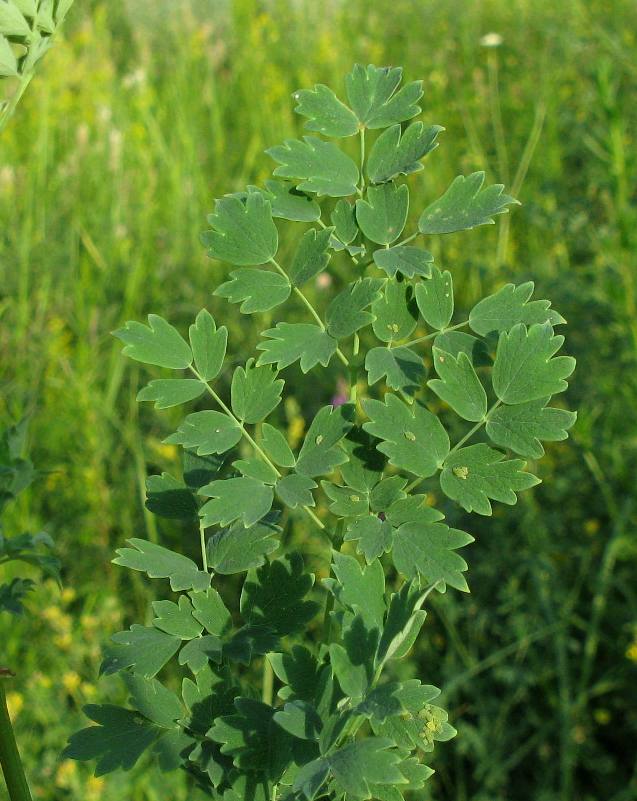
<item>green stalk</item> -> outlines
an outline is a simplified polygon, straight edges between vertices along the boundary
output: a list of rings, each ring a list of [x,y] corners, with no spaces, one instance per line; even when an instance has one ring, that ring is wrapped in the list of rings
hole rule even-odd
[[[27,782],[8,711],[2,677],[3,673],[0,670],[0,762],[8,791],[10,801],[33,801]]]

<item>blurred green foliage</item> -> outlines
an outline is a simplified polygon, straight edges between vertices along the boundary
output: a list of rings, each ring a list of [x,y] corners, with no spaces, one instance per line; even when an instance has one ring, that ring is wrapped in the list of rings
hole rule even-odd
[[[207,259],[198,239],[215,196],[262,180],[273,166],[261,151],[300,129],[289,94],[319,81],[335,85],[354,61],[404,64],[407,79],[425,78],[424,120],[446,126],[439,151],[412,183],[413,209],[421,208],[461,170],[487,169],[489,181],[502,181],[524,204],[496,226],[431,243],[437,262],[461,277],[465,306],[508,280],[531,280],[569,321],[569,350],[579,361],[567,402],[580,413],[571,441],[551,447],[538,472],[544,482],[513,509],[473,526],[471,597],[445,596],[436,601],[420,641],[420,663],[408,666],[411,673],[442,687],[460,737],[438,753],[428,792],[439,801],[629,801],[637,798],[637,627],[635,479],[637,464],[637,148],[637,8],[632,0],[490,1],[352,0],[209,0],[170,2],[95,0],[75,5],[63,37],[51,52],[0,143],[0,416],[4,423],[32,412],[30,458],[51,473],[6,513],[8,530],[50,530],[60,548],[66,591],[49,584],[33,593],[43,615],[0,630],[8,660],[20,669],[9,697],[36,798],[152,801],[166,797],[165,778],[139,771],[103,780],[89,779],[85,768],[58,759],[68,733],[82,725],[80,706],[94,699],[100,642],[133,619],[145,600],[144,583],[108,565],[114,547],[132,535],[158,539],[195,553],[196,537],[171,525],[158,532],[143,507],[145,476],[174,466],[176,451],[160,442],[171,431],[169,414],[137,409],[134,398],[141,380],[108,332],[157,308],[174,322],[188,321],[194,309],[222,307],[238,353],[255,346],[256,332],[247,319],[210,295],[223,278],[220,265]],[[298,377],[296,399],[286,405],[289,438],[296,442],[303,432],[305,404],[321,390],[326,403],[338,390],[338,369],[331,385],[306,387]],[[170,799],[195,798],[173,774]],[[316,572],[324,568],[317,542]]]

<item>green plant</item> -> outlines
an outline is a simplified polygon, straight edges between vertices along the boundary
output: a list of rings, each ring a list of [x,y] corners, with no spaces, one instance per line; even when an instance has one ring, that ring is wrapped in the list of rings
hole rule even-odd
[[[0,437],[0,516],[10,501],[15,500],[39,475],[30,461],[23,457],[27,420],[6,429]],[[53,553],[53,541],[45,531],[37,534],[24,533],[12,536],[6,536],[0,521],[0,566],[4,571],[7,565],[16,562],[34,566],[44,577],[49,576],[59,581],[59,561]],[[4,653],[0,662],[0,764],[5,778],[11,801],[27,801],[31,798],[19,755],[7,707],[3,681],[15,675],[4,662]],[[34,587],[33,578],[14,575],[9,582],[0,584],[0,613],[19,615],[24,612],[24,598]]]
[[[164,474],[147,479],[147,507],[157,515],[184,521],[199,532],[201,562],[139,538],[119,550],[115,563],[168,581],[176,599],[154,601],[152,625],[136,625],[112,637],[101,672],[120,673],[130,693],[131,709],[95,704],[85,710],[96,724],[72,736],[65,755],[78,759],[97,759],[97,774],[131,766],[149,749],[164,771],[185,768],[208,795],[230,799],[401,798],[403,792],[420,788],[432,771],[421,761],[434,745],[455,735],[446,711],[432,703],[440,691],[415,679],[397,680],[394,663],[408,654],[425,620],[424,603],[432,591],[467,590],[466,563],[457,551],[474,538],[448,524],[430,502],[439,488],[449,506],[490,516],[492,500],[515,504],[517,493],[538,483],[521,458],[542,457],[541,440],[563,440],[576,415],[548,405],[551,396],[564,390],[575,360],[556,354],[564,340],[552,330],[565,321],[545,300],[531,300],[533,284],[508,285],[475,305],[466,320],[453,323],[453,281],[414,240],[486,225],[515,202],[499,185],[484,186],[484,173],[460,176],[418,216],[416,233],[402,237],[409,213],[409,189],[403,178],[419,171],[443,128],[410,121],[420,113],[421,82],[401,85],[401,69],[356,66],[346,80],[349,107],[323,84],[294,95],[311,135],[268,150],[278,165],[265,185],[219,199],[203,239],[212,257],[239,267],[216,291],[247,314],[271,312],[290,299],[298,301],[291,318],[263,331],[258,357],[234,368],[228,394],[224,371],[228,331],[203,309],[189,329],[189,343],[163,318],[150,314],[147,326],[133,321],[116,333],[130,358],[189,376],[153,379],[137,396],[163,410],[209,396],[214,406],[190,413],[166,442],[183,446],[183,478]],[[284,384],[278,373],[296,363],[304,374],[320,366],[349,376],[349,398],[318,408],[297,454],[276,425]],[[319,588],[305,568],[295,524],[304,516],[323,538],[330,574]],[[294,255],[285,269],[277,260],[278,234],[275,219],[306,224]],[[184,673],[180,698],[156,677],[175,656]],[[328,304],[310,286],[316,280],[337,290]],[[359,164],[346,152],[348,137],[359,137]],[[346,140],[344,149],[314,133]],[[283,542],[286,554],[272,556]]]
[[[74,0],[0,0],[0,87],[5,90],[4,84],[8,85],[9,97],[0,96],[0,132],[4,128],[33,77],[37,65],[51,46],[53,36],[59,28],[71,7]]]

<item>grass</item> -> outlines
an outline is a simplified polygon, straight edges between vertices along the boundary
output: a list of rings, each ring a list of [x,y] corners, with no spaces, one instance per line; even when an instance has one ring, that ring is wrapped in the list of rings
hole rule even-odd
[[[67,733],[78,725],[80,704],[92,698],[100,640],[127,620],[126,604],[142,604],[144,586],[122,587],[120,573],[105,569],[113,548],[130,536],[173,538],[182,532],[157,527],[143,509],[145,474],[174,467],[175,452],[162,444],[170,420],[134,403],[141,374],[122,358],[109,331],[152,310],[183,324],[199,307],[218,308],[210,293],[222,278],[221,266],[208,260],[197,240],[215,196],[264,179],[271,165],[261,151],[300,131],[290,94],[319,80],[337,86],[354,61],[403,64],[408,78],[425,77],[425,120],[446,126],[441,145],[413,184],[412,207],[416,212],[457,174],[485,168],[491,181],[503,181],[524,204],[496,227],[431,243],[438,261],[459,276],[463,306],[506,280],[533,280],[569,320],[569,348],[580,364],[568,402],[581,410],[572,444],[552,448],[534,497],[481,526],[472,552],[472,598],[443,597],[436,605],[421,654],[423,676],[444,686],[462,737],[436,753],[432,793],[435,798],[466,801],[628,801],[637,797],[635,768],[629,746],[637,731],[633,684],[637,607],[634,561],[637,371],[635,151],[636,9],[631,1],[527,0],[432,4],[408,0],[311,3],[307,0],[158,3],[96,0],[77,5],[63,39],[47,58],[0,143],[0,410],[3,418],[32,413],[31,449],[34,462],[51,470],[43,488],[32,492],[7,521],[8,530],[48,526],[60,544],[68,585],[78,588],[73,601],[54,600],[68,631],[51,621],[19,624],[9,638],[9,654],[27,665],[15,688],[18,721],[38,799],[159,799],[164,780],[139,774],[87,785],[87,772],[56,761]],[[237,315],[228,319],[236,352],[255,344],[255,330]],[[292,436],[303,427],[304,390],[299,386],[297,402],[286,407]],[[504,44],[491,50],[479,42],[489,31],[501,34]],[[36,648],[23,658],[19,638],[33,638]]]

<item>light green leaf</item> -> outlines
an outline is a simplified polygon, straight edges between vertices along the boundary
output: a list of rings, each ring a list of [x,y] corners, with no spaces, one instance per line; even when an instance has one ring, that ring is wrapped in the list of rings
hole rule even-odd
[[[249,359],[244,368],[238,366],[233,375],[231,387],[231,404],[233,412],[242,422],[251,424],[263,421],[280,403],[284,381],[276,377],[276,372],[268,366],[254,365],[254,359]]]
[[[313,706],[302,700],[295,700],[284,705],[283,710],[274,713],[274,721],[286,731],[296,738],[308,740],[317,741],[320,732],[322,728],[322,723],[321,719]]]
[[[14,77],[18,76],[18,67],[17,60],[10,43],[6,37],[0,34],[0,77]]]
[[[263,564],[266,556],[278,548],[278,540],[281,530],[275,523],[276,517],[270,516],[247,528],[239,522],[213,535],[207,542],[207,554],[209,566],[216,572],[224,575],[228,575],[245,571],[253,567],[257,567]]]
[[[132,548],[121,548],[116,551],[117,556],[112,563],[145,573],[150,578],[169,578],[171,589],[175,592],[186,590],[205,590],[210,584],[210,575],[199,570],[195,562],[187,557],[151,542],[137,538],[132,538],[126,541]]]
[[[2,0],[0,3],[0,34],[7,36],[16,36],[20,37],[29,36],[31,32],[30,26],[16,4]]]
[[[381,439],[378,449],[387,455],[391,464],[411,472],[422,478],[433,475],[441,466],[449,451],[449,437],[437,417],[417,403],[410,407],[394,395],[387,393],[384,403],[373,399],[363,399],[363,408],[371,420],[363,425],[365,430]]]
[[[548,322],[553,326],[565,323],[564,319],[558,312],[550,308],[551,302],[547,300],[537,300],[529,302],[534,289],[534,283],[530,281],[520,285],[507,284],[495,293],[481,300],[471,311],[469,317],[470,327],[477,333],[483,336],[493,331],[499,332],[508,330],[518,323],[523,323],[527,325]]]
[[[383,284],[383,279],[363,278],[350,284],[332,300],[327,309],[326,316],[327,330],[330,335],[337,339],[346,338],[373,321],[373,314],[364,310],[380,297],[380,289]]]
[[[329,247],[333,228],[327,228],[323,230],[311,229],[305,232],[300,242],[288,272],[290,280],[293,286],[300,286],[313,278],[319,273],[326,269],[330,258]]]
[[[440,695],[440,690],[432,685],[422,685],[419,680],[415,679],[404,682],[392,682],[381,685],[370,691],[362,702],[356,709],[356,713],[364,715],[376,723],[381,723],[389,717],[402,716],[406,713],[414,711],[418,712],[430,701]]]
[[[241,430],[236,421],[224,413],[213,410],[206,410],[189,414],[181,424],[176,432],[163,441],[168,444],[177,444],[189,449],[196,449],[196,453],[200,456],[225,453],[232,448],[240,441],[242,434]]]
[[[398,239],[404,228],[407,217],[409,205],[409,191],[406,184],[398,186],[392,183],[388,183],[377,186],[370,186],[367,191],[367,200],[360,199],[356,201],[356,216],[359,226],[365,235],[374,242],[387,246]]]
[[[84,761],[96,760],[95,776],[102,776],[118,769],[129,770],[133,767],[146,749],[150,747],[157,738],[161,730],[140,716],[137,712],[110,705],[86,705],[82,711],[98,726],[90,726],[72,735],[62,757]]]
[[[316,488],[317,484],[309,477],[292,473],[279,480],[276,486],[276,491],[281,500],[289,507],[294,509],[300,506],[315,506],[315,501],[311,491]]]
[[[177,604],[170,601],[152,601],[152,607],[156,617],[152,622],[155,627],[166,633],[184,640],[189,640],[199,636],[204,628],[192,615],[193,608],[189,598],[181,595]]]
[[[533,475],[523,471],[526,462],[518,459],[506,460],[504,454],[491,448],[485,444],[479,443],[454,452],[446,459],[440,478],[441,488],[448,497],[456,501],[468,512],[474,511],[483,515],[491,515],[492,511],[490,499],[513,505],[517,502],[516,493],[534,486],[539,483],[539,479]]]
[[[241,303],[240,311],[245,314],[267,311],[281,304],[289,297],[291,290],[290,282],[283,276],[278,273],[262,269],[245,268],[230,273],[231,280],[222,284],[214,291],[215,295],[226,298],[232,303]]]
[[[470,229],[481,225],[494,223],[493,216],[508,212],[507,206],[519,203],[515,199],[503,193],[503,184],[496,184],[482,188],[485,176],[484,172],[476,172],[466,177],[461,175],[456,177],[445,193],[424,210],[419,220],[418,227],[422,234],[441,234]]]
[[[306,136],[302,140],[289,139],[282,145],[271,148],[266,151],[279,165],[274,171],[274,175],[286,178],[299,179],[298,189],[314,193],[336,197],[348,196],[355,193],[359,177],[358,168],[352,159],[338,148],[334,143],[322,141],[316,137]]]
[[[375,512],[386,512],[388,508],[400,499],[405,497],[403,490],[407,483],[407,479],[401,476],[390,476],[383,479],[375,486],[370,494],[370,508]]]
[[[256,569],[249,572],[243,585],[240,601],[240,611],[244,620],[254,626],[262,627],[281,637],[297,633],[305,628],[318,612],[318,604],[306,598],[314,584],[314,574],[304,572],[303,558],[297,553],[291,553],[280,559],[271,561]]]
[[[345,622],[342,633],[343,645],[332,643],[329,649],[331,666],[342,690],[347,695],[354,699],[361,699],[367,691],[372,681],[374,656],[379,637],[378,627],[369,628],[359,611],[355,615],[349,614],[344,618]]]
[[[164,409],[183,404],[199,397],[205,392],[205,384],[197,379],[158,379],[152,381],[137,394],[137,402],[154,401],[156,409]]]
[[[343,540],[348,541],[357,541],[357,552],[364,556],[368,565],[384,553],[389,552],[393,544],[393,528],[387,520],[382,520],[375,514],[355,520],[347,529]]]
[[[187,665],[194,674],[198,673],[206,667],[211,662],[217,664],[221,664],[223,653],[223,644],[220,638],[214,635],[204,635],[186,643],[180,651],[178,661],[180,665]]]
[[[295,108],[296,112],[308,118],[304,128],[318,132],[330,137],[348,137],[358,133],[358,121],[354,113],[341,102],[330,88],[322,84],[317,84],[311,89],[296,91],[293,96],[298,104]]]
[[[292,221],[309,222],[317,221],[321,215],[320,207],[314,199],[299,191],[292,182],[282,181],[270,179],[265,181],[267,196],[271,203],[273,217],[281,218]]]
[[[278,429],[267,423],[263,423],[262,428],[262,438],[260,444],[263,449],[272,461],[280,466],[291,468],[295,465],[295,457],[282,433]]]
[[[406,785],[407,780],[400,771],[399,767],[402,757],[390,739],[378,737],[368,737],[352,743],[335,751],[329,756],[323,757],[329,762],[332,773],[339,789],[356,798],[365,799],[372,798],[372,785]]]
[[[360,427],[353,427],[347,434],[341,444],[348,456],[348,460],[339,467],[343,481],[353,488],[367,494],[380,481],[386,461],[385,457],[376,449],[377,441]]]
[[[387,67],[379,68],[372,65],[364,66],[356,63],[351,73],[346,78],[346,86],[349,103],[360,122],[367,128],[376,129],[385,127],[408,120],[418,115],[422,109],[417,105],[422,95],[422,81],[416,81],[405,85],[400,91],[396,92],[402,78],[402,69],[398,67]]]
[[[352,242],[358,234],[359,230],[356,223],[355,206],[345,199],[341,199],[336,204],[330,218],[333,226],[335,227],[335,233],[342,244],[346,245]]]
[[[486,428],[487,434],[495,444],[512,450],[525,458],[538,459],[544,455],[544,449],[540,441],[559,441],[567,439],[567,432],[574,424],[577,418],[577,413],[547,406],[549,399],[544,398],[512,406],[499,406],[489,417]]]
[[[448,714],[443,708],[427,703],[422,706],[412,706],[408,712],[401,717],[394,716],[389,718],[383,723],[372,722],[372,728],[376,734],[387,736],[399,748],[407,752],[417,749],[427,752],[433,751],[435,741],[447,741],[454,737],[457,732],[448,722]]]
[[[381,269],[385,271],[390,278],[394,278],[398,272],[408,278],[412,278],[418,275],[428,278],[431,276],[431,264],[434,260],[432,254],[419,248],[402,245],[398,245],[392,248],[387,248],[374,251],[373,255],[374,263]]]
[[[193,607],[193,616],[197,621],[203,625],[208,633],[213,635],[220,636],[226,632],[227,628],[231,625],[232,621],[231,615],[224,603],[219,593],[214,588],[208,588],[203,592],[191,592],[190,596]]]
[[[435,368],[439,378],[428,381],[427,385],[462,418],[474,422],[480,421],[485,417],[487,409],[487,395],[468,356],[464,352],[460,352],[457,357],[434,346],[432,350]]]
[[[319,758],[305,764],[300,770],[297,775],[294,782],[293,789],[296,793],[300,793],[308,801],[314,801],[314,800],[328,778],[330,770],[328,762],[323,758]]]
[[[130,694],[129,701],[132,707],[145,717],[157,725],[167,729],[177,728],[176,722],[183,714],[184,710],[178,697],[154,678],[149,679],[124,672],[122,678]]]
[[[114,332],[114,336],[124,342],[123,354],[137,361],[173,369],[186,369],[192,364],[193,356],[190,347],[174,327],[161,317],[150,313],[148,317],[149,326],[133,321],[127,322],[123,328]]]
[[[325,480],[320,483],[325,493],[330,500],[329,508],[332,513],[341,517],[353,517],[369,513],[368,497],[366,493],[362,493],[349,487],[337,485]]]
[[[345,404],[338,407],[326,406],[319,410],[314,418],[306,435],[297,460],[296,469],[298,473],[311,477],[328,474],[337,466],[347,461],[347,453],[338,445],[353,425],[354,411],[352,404]]]
[[[382,629],[386,608],[384,597],[385,589],[385,578],[381,563],[377,560],[364,567],[352,556],[334,552],[332,556],[332,569],[337,581],[329,580],[324,581],[342,605],[359,614],[368,629]]]
[[[133,624],[129,630],[116,633],[111,637],[113,644],[105,648],[105,657],[100,669],[100,674],[108,675],[131,667],[134,674],[150,678],[157,674],[166,663],[174,656],[181,644],[180,638],[166,634],[154,628]]]
[[[444,515],[436,509],[428,505],[426,495],[410,495],[403,498],[398,498],[387,511],[387,518],[392,525],[398,527],[405,523],[417,523],[418,525],[427,526],[430,524],[444,519]]]
[[[540,399],[562,392],[567,388],[566,378],[570,376],[575,367],[575,359],[567,356],[554,356],[564,343],[564,337],[554,335],[551,323],[533,324],[529,329],[524,324],[517,324],[508,332],[504,331],[500,334],[492,378],[494,391],[499,399],[505,403],[512,405]]]
[[[407,338],[412,333],[416,326],[418,317],[418,308],[413,297],[413,287],[406,282],[386,281],[382,295],[373,302],[371,309],[374,319],[372,325],[377,338],[383,342],[392,342]]]
[[[212,229],[202,233],[202,241],[211,257],[240,266],[255,266],[266,263],[276,255],[278,244],[278,231],[273,221],[270,203],[261,193],[251,192],[246,196],[245,203],[235,196],[226,196],[216,201],[214,212],[207,217]]]
[[[450,353],[456,358],[463,351],[470,359],[474,365],[479,366],[492,365],[492,360],[488,353],[487,344],[482,340],[474,336],[461,331],[448,330],[435,337],[433,344],[441,350]]]
[[[240,519],[245,527],[250,527],[262,518],[270,511],[273,500],[273,488],[249,477],[239,477],[222,480],[216,480],[202,487],[200,491],[202,496],[213,498],[201,507],[200,514],[206,527],[219,524],[224,526]]]
[[[306,373],[319,363],[324,366],[328,365],[337,348],[337,341],[329,334],[318,326],[312,324],[279,322],[276,327],[265,330],[262,335],[270,339],[257,344],[257,349],[263,351],[258,360],[258,365],[276,364],[277,370],[281,370],[299,360],[302,372]]]
[[[366,167],[369,180],[373,183],[382,183],[390,180],[400,174],[408,175],[424,169],[420,160],[438,146],[436,139],[439,133],[445,130],[442,126],[435,125],[425,128],[422,122],[416,122],[409,125],[405,131],[401,133],[400,123],[389,128],[380,135],[372,147]]]
[[[221,326],[218,330],[214,318],[207,310],[203,309],[198,314],[194,324],[190,326],[189,335],[191,346],[196,368],[199,374],[205,381],[209,381],[217,377],[221,370],[226,353],[228,328]]]
[[[400,590],[391,595],[382,636],[378,646],[376,661],[377,666],[383,665],[389,660],[403,657],[408,652],[425,620],[426,612],[421,609],[427,594],[421,589],[419,579],[411,582],[404,583]]]
[[[368,373],[368,382],[370,386],[385,377],[387,384],[390,388],[400,390],[407,395],[412,395],[420,389],[426,376],[426,372],[422,358],[409,348],[403,346],[394,348],[380,347],[373,348],[368,351],[365,362],[365,368]]]
[[[432,266],[431,277],[427,280],[420,282],[416,285],[416,301],[424,320],[433,328],[439,330],[446,328],[452,318],[454,307],[453,284],[450,271],[441,272],[437,267]]]
[[[420,574],[428,585],[441,581],[459,590],[469,591],[463,572],[467,570],[467,562],[454,551],[472,542],[474,538],[460,530],[450,528],[441,522],[433,522],[425,525],[413,522],[407,522],[400,526],[395,533],[392,557],[396,569],[409,580]]]
[[[251,457],[237,460],[231,464],[235,468],[245,476],[249,477],[264,483],[275,485],[278,475],[275,469],[266,462],[261,457]]]
[[[37,12],[37,0],[13,0],[13,3],[23,14],[32,18],[36,16]],[[64,2],[58,2],[58,7],[61,5],[65,5],[70,6],[72,0],[64,0]]]

